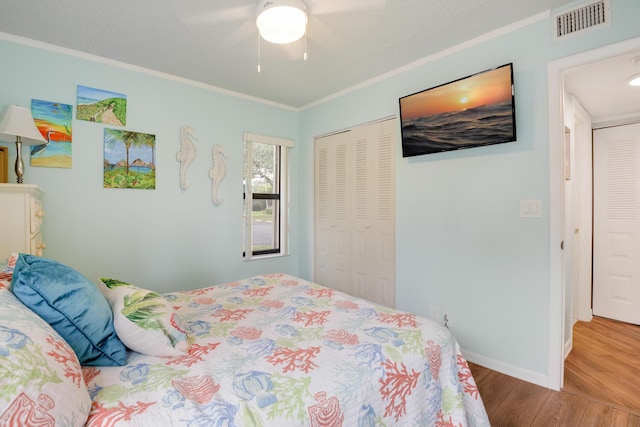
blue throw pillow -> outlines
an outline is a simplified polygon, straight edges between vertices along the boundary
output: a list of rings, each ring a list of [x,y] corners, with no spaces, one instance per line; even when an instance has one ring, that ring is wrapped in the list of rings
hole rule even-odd
[[[119,366],[125,363],[126,349],[117,336],[114,328],[112,314],[109,304],[96,286],[80,273],[69,267],[52,260],[31,255],[19,254],[12,280],[12,291],[23,303],[53,327],[75,351],[81,364],[95,366]]]

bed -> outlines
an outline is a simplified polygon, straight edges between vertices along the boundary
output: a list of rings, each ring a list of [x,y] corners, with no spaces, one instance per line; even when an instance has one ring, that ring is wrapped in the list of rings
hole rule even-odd
[[[409,313],[388,308],[285,274],[268,274],[202,289],[161,294],[109,277],[93,283],[71,268],[51,260],[25,255],[13,255],[0,278],[0,426],[314,426],[490,426],[483,403],[467,363],[449,330],[427,319]]]

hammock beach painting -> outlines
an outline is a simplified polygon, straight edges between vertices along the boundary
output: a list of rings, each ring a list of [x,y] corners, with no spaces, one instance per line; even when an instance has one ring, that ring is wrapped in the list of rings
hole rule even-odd
[[[38,129],[48,143],[30,147],[30,165],[40,167],[63,168],[72,168],[72,106],[67,104],[33,99],[31,105],[32,114],[36,125]]]

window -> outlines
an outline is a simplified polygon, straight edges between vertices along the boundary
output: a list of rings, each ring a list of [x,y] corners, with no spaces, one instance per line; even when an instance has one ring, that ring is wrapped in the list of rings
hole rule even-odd
[[[245,133],[244,183],[243,183],[245,207],[244,212],[244,242],[243,255],[245,259],[269,256],[284,255],[288,253],[287,245],[288,241],[288,171],[287,152],[288,148],[293,147],[293,141],[289,140]]]

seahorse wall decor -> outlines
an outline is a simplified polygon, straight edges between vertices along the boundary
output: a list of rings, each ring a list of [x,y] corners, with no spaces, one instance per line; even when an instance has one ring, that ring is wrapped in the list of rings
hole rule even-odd
[[[220,184],[226,173],[225,156],[224,147],[218,144],[213,147],[212,152],[212,157],[213,165],[209,172],[209,176],[212,181],[212,191],[211,195],[213,204],[218,205],[222,204],[222,199],[219,197],[218,192]]]
[[[177,160],[180,164],[179,177],[180,175],[180,185],[183,190],[187,190],[189,183],[186,178],[187,170],[193,161],[196,153],[194,142],[198,139],[194,136],[194,131],[191,126],[183,125],[180,130],[180,137],[181,147],[176,156]]]

